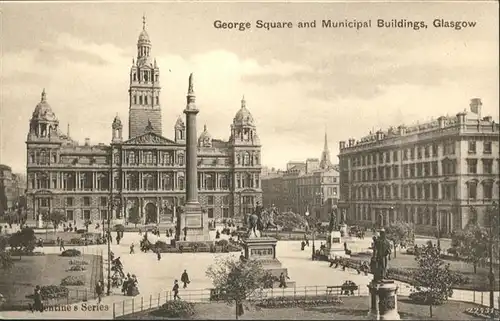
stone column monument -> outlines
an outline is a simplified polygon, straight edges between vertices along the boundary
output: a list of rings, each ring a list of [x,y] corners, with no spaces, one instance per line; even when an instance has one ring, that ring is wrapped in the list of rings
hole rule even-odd
[[[189,79],[189,84],[187,98],[187,104],[184,112],[186,116],[186,203],[183,212],[178,221],[180,233],[179,238],[180,241],[186,241],[190,242],[205,241],[209,241],[208,217],[207,213],[202,211],[198,198],[197,175],[197,140],[196,117],[199,111],[196,106],[195,101],[195,95],[193,85],[193,74],[191,73]]]
[[[373,280],[368,286],[370,293],[370,310],[368,314],[368,320],[400,320],[397,305],[397,293],[398,287],[393,280],[386,279],[387,275],[388,259],[391,253],[391,247],[390,242],[386,238],[384,229],[381,229],[379,237],[375,239],[373,250],[373,255],[370,264],[371,271],[373,275]]]

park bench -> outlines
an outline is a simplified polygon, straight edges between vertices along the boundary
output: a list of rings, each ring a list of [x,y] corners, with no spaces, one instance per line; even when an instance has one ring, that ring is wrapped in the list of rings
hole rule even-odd
[[[341,291],[341,286],[327,286],[326,289],[326,294],[329,295],[339,295]]]

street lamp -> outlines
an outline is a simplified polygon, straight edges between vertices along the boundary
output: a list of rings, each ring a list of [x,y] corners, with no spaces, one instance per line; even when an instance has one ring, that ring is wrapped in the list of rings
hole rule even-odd
[[[314,226],[309,228],[313,229],[312,230],[312,260],[314,260],[315,256],[315,231]],[[310,214],[308,209],[307,207],[305,214],[306,218],[309,218]]]
[[[107,286],[107,295],[109,296],[111,293],[111,235],[109,234],[109,236],[107,239],[108,262],[107,273],[108,271]],[[110,233],[111,233],[110,224],[111,226],[111,216],[114,208],[119,206],[120,199],[113,199],[111,195],[110,198],[109,204],[110,210],[107,216],[107,227],[108,233]],[[103,228],[104,230],[104,226],[103,224]]]

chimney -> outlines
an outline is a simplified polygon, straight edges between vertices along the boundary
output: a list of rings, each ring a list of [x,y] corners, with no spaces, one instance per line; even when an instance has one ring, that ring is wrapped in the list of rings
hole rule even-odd
[[[400,136],[402,136],[406,134],[406,129],[404,125],[400,125],[399,127],[398,125],[398,132]]]
[[[466,112],[461,112],[456,115],[458,124],[460,125],[464,125],[465,124],[465,120]]]
[[[376,137],[377,141],[380,140],[384,139],[383,138],[383,132],[380,130],[379,129],[376,133]]]
[[[348,140],[349,146],[350,147],[354,146],[355,139],[351,138]]]
[[[85,146],[90,146],[90,138],[85,138]]]
[[[445,126],[445,118],[444,116],[440,116],[437,120],[438,120],[439,128],[444,128]]]
[[[346,142],[344,141],[340,141],[339,144],[339,149],[341,150],[345,148],[346,146],[345,147]]]

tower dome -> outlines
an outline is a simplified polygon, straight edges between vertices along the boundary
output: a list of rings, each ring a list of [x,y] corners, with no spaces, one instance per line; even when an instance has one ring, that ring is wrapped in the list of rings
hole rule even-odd
[[[148,34],[145,28],[146,23],[146,19],[144,15],[143,17],[143,29],[140,34],[138,40],[138,45],[141,44],[151,45],[150,44],[151,42]]]
[[[246,107],[246,101],[244,97],[244,95],[241,101],[241,107],[239,111],[236,114],[233,120],[233,124],[237,126],[254,126],[254,121],[253,117],[250,112]]]
[[[36,106],[32,115],[32,120],[41,121],[57,122],[57,119],[55,115],[47,101],[46,96],[45,89],[43,89],[43,91],[41,95],[41,100]]]
[[[212,143],[212,137],[208,131],[206,125],[204,125],[204,130],[200,135],[198,139],[198,146],[203,147],[211,147]]]

